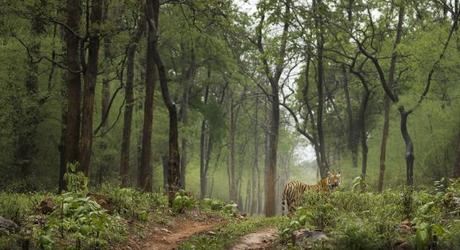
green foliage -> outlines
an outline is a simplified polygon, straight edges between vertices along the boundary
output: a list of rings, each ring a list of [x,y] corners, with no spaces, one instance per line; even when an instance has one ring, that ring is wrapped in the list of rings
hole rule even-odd
[[[75,243],[77,249],[82,247],[86,248],[99,247],[104,247],[111,241],[118,241],[124,233],[121,217],[109,215],[99,204],[87,197],[82,196],[77,193],[70,192],[62,195],[56,198],[57,209],[46,218],[46,225],[41,228],[37,228],[34,232],[33,236],[42,247],[52,249],[58,239],[67,239]]]
[[[460,191],[459,180],[443,180],[436,182],[432,192],[425,190],[415,190],[411,188],[405,188],[399,191],[393,190],[387,190],[382,193],[357,192],[351,191],[338,191],[327,194],[315,192],[307,192],[301,205],[292,217],[289,222],[280,227],[280,237],[284,243],[294,247],[292,239],[293,232],[300,229],[305,229],[309,230],[320,229],[328,235],[327,241],[315,245],[313,249],[391,249],[402,242],[418,249],[427,249],[437,245],[443,249],[458,249],[460,236],[458,230],[460,223]]]
[[[185,211],[190,209],[194,207],[197,203],[197,202],[194,198],[190,196],[183,190],[179,190],[176,194],[172,204],[172,209],[174,213],[184,213]]]
[[[168,202],[167,197],[161,194],[155,193],[144,193],[134,189],[130,188],[124,188],[116,187],[109,185],[104,185],[102,192],[107,195],[111,206],[113,206],[114,212],[115,212],[124,217],[131,217],[137,219],[141,221],[147,221],[149,213],[150,212],[156,209],[163,209],[167,207]]]
[[[64,178],[66,183],[67,191],[72,192],[83,193],[87,193],[88,191],[88,178],[81,172],[77,172],[78,163],[73,164],[72,163],[68,164],[66,173],[64,174]]]
[[[233,215],[238,212],[237,206],[238,205],[232,202],[228,203],[226,203],[220,200],[216,199],[204,198],[200,203],[200,208],[206,211],[206,210],[222,212],[223,214],[228,216]]]

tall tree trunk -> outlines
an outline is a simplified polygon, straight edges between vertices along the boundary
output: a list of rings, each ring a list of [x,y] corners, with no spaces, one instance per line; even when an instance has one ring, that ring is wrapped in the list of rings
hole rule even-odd
[[[163,100],[168,110],[169,118],[169,162],[168,185],[168,198],[171,205],[175,195],[175,193],[179,190],[180,186],[179,180],[180,178],[180,161],[178,137],[179,137],[178,126],[178,115],[176,106],[169,93],[166,71],[157,47],[158,43],[157,36],[158,38],[158,30],[159,10],[160,4],[159,0],[151,0],[147,7],[152,9],[153,16],[148,15],[149,28],[154,31],[155,39],[153,42],[153,56],[158,70],[161,89]]]
[[[361,140],[362,158],[362,170],[361,174],[362,178],[366,178],[367,171],[368,151],[367,138],[366,117],[367,108],[370,94],[369,90],[366,86],[362,96],[360,111],[360,127],[361,137],[360,135]]]
[[[209,160],[206,159],[206,148],[209,147],[209,143],[207,146],[206,139],[206,127],[207,127],[206,123],[206,118],[204,118],[201,125],[200,140],[200,198],[203,199],[206,197],[207,180],[206,169],[206,165]],[[208,101],[209,90],[209,86],[206,86],[205,92],[204,95],[204,104],[206,105]]]
[[[382,132],[382,137],[380,149],[380,163],[379,174],[378,187],[378,191],[381,192],[383,191],[384,178],[385,174],[386,162],[385,164],[386,158],[386,151],[389,132],[390,124],[389,116],[390,110],[390,102],[391,102],[390,98],[386,95],[385,94],[384,101],[384,122]]]
[[[72,32],[67,29],[65,30],[66,52],[66,64],[68,68],[66,75],[67,79],[67,89],[66,93],[67,97],[67,104],[65,132],[65,142],[64,163],[66,168],[68,163],[76,163],[79,158],[79,144],[81,104],[81,80],[80,47],[80,39],[78,35],[80,31],[81,7],[81,0],[67,0],[67,16],[66,25],[74,32]],[[64,173],[60,174],[63,178]]]
[[[320,5],[322,4],[320,0],[313,0],[313,7],[315,11],[315,26],[318,31],[316,44],[317,46],[317,83],[318,107],[317,108],[317,131],[319,147],[321,163],[320,168],[320,172],[321,178],[325,178],[328,170],[328,166],[326,152],[325,140],[323,128],[323,115],[325,98],[324,97],[324,62],[323,53],[324,39],[322,31],[322,19],[321,14],[319,14]]]
[[[250,205],[251,203],[250,213],[252,214],[256,214],[257,212],[257,201],[258,203],[257,195],[259,182],[259,178],[258,174],[259,170],[259,140],[258,131],[259,133],[258,126],[259,126],[258,121],[259,103],[259,99],[260,98],[256,97],[255,104],[255,111],[254,132],[254,160],[252,168],[251,196],[251,200]]]
[[[277,82],[275,83],[271,83],[272,94],[271,107],[269,119],[268,146],[267,163],[265,171],[265,179],[264,183],[265,191],[265,216],[274,216],[276,213],[276,177],[277,155],[278,147],[279,125],[280,120],[279,93],[279,87]]]
[[[139,166],[138,175],[138,184],[141,189],[146,192],[152,192],[152,176],[151,153],[152,149],[151,146],[153,114],[153,100],[157,70],[154,58],[154,52],[156,44],[156,29],[152,25],[148,25],[147,41],[147,45],[145,78],[146,82],[145,91],[144,116],[142,138],[141,162]],[[149,0],[146,4],[146,16],[147,20],[154,19],[155,21],[154,14],[153,5],[155,1]]]
[[[124,110],[124,115],[123,130],[120,161],[120,168],[119,172],[121,180],[121,186],[126,188],[129,184],[130,156],[130,151],[133,113],[134,97],[133,89],[134,87],[134,64],[136,51],[138,43],[144,31],[145,25],[145,20],[142,16],[139,20],[137,24],[138,28],[136,32],[132,38],[128,46],[127,51],[127,76],[125,88],[125,100],[126,102]]]
[[[80,161],[79,170],[83,172],[87,176],[89,176],[91,159],[93,138],[93,127],[95,88],[97,79],[98,71],[99,46],[100,38],[100,29],[102,17],[102,0],[93,0],[92,3],[90,19],[91,33],[89,34],[88,57],[88,62],[85,70],[84,85],[82,124],[80,147]]]
[[[237,191],[236,175],[235,171],[236,165],[235,159],[236,155],[235,151],[236,123],[236,118],[235,105],[234,100],[232,95],[230,105],[230,119],[229,142],[230,156],[229,167],[229,171],[228,169],[229,177],[228,175],[229,181],[229,199],[234,202],[236,203],[238,202]]]
[[[269,130],[268,148],[266,156],[265,174],[264,183],[264,191],[265,215],[270,217],[276,215],[276,176],[278,143],[280,115],[279,82],[285,66],[285,58],[287,49],[288,36],[291,14],[291,0],[284,1],[285,9],[283,17],[283,29],[279,51],[278,50],[279,56],[274,66],[275,66],[274,74],[265,56],[265,50],[262,41],[262,30],[265,17],[265,13],[262,13],[260,23],[256,30],[257,34],[257,44],[259,52],[263,55],[262,58],[265,73],[270,83],[271,93],[267,96],[270,100],[271,108],[269,115]]]

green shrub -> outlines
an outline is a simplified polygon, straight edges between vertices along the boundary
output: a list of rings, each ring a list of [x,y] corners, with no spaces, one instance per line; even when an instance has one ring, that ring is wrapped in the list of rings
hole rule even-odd
[[[195,207],[196,203],[196,200],[192,197],[188,196],[186,192],[183,190],[179,190],[176,194],[172,204],[172,209],[174,213],[183,213],[187,210],[192,208]]]
[[[105,185],[101,191],[106,195],[110,202],[113,207],[114,212],[125,217],[130,217],[135,218],[142,221],[147,221],[149,212],[155,209],[162,209],[167,207],[167,197],[161,194],[153,193],[144,193],[132,188],[122,188],[111,186]]]

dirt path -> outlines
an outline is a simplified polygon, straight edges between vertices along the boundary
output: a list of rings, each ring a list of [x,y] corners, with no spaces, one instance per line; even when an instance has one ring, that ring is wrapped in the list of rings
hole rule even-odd
[[[277,239],[278,235],[277,229],[273,228],[265,228],[256,232],[243,236],[237,244],[230,249],[235,250],[249,250],[270,249],[273,244],[273,242]]]
[[[196,234],[203,232],[209,231],[216,227],[219,223],[218,221],[206,220],[202,221],[192,220],[188,218],[175,218],[170,224],[169,226],[163,227],[157,227],[153,228],[152,232],[148,238],[148,240],[142,245],[141,249],[156,250],[166,250],[175,249],[180,242]]]

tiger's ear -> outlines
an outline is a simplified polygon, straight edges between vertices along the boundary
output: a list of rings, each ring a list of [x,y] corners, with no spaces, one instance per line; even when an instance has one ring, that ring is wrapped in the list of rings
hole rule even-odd
[[[327,174],[329,177],[331,174],[331,173],[328,169]]]

